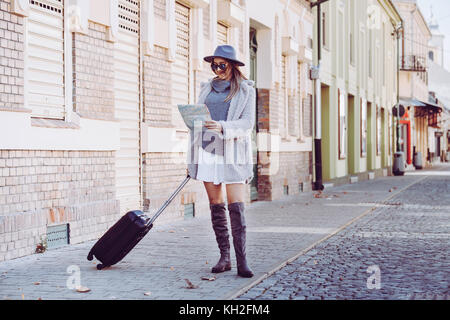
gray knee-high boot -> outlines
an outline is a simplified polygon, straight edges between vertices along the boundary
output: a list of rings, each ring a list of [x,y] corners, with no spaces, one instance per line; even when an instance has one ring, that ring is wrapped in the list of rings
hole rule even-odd
[[[220,251],[221,256],[219,261],[212,269],[212,273],[220,273],[226,271],[231,270],[230,250],[229,235],[227,225],[226,208],[224,203],[220,204],[210,204],[212,225],[216,236],[216,240]]]
[[[246,255],[246,226],[244,214],[245,208],[245,204],[242,202],[238,202],[234,203],[228,204],[228,208],[230,215],[231,226],[233,239],[234,249],[235,249],[237,266],[239,276],[247,278],[253,277],[253,273],[247,264]]]

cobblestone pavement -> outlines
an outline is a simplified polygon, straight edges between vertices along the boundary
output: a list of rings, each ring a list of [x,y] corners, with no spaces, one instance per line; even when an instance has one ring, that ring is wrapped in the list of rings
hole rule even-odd
[[[0,299],[60,299],[183,300],[226,299],[235,297],[249,288],[256,286],[240,298],[281,299],[296,298],[395,297],[424,293],[441,294],[448,293],[448,284],[448,280],[449,214],[449,177],[412,175],[403,177],[388,177],[332,188],[319,195],[314,192],[288,196],[274,202],[256,202],[246,207],[248,261],[255,275],[252,279],[237,278],[233,249],[232,258],[233,270],[215,276],[209,272],[219,255],[208,212],[198,218],[168,223],[157,223],[147,236],[122,262],[110,268],[98,271],[95,263],[85,259],[95,240],[0,263]],[[377,264],[381,270],[381,290],[366,291],[367,267]],[[77,280],[91,291],[81,294],[72,288]],[[296,257],[300,258],[258,285],[258,283]],[[201,279],[216,276],[214,282]],[[194,285],[190,289],[186,278]],[[410,186],[407,193],[402,191]]]
[[[324,299],[381,299],[450,300],[450,172],[448,167],[441,167],[442,172],[418,172],[411,173],[427,177],[386,201],[364,203],[370,206],[376,204],[373,211],[339,233],[320,243],[311,250],[238,297],[237,300],[250,299],[266,300],[271,299],[319,300]]]

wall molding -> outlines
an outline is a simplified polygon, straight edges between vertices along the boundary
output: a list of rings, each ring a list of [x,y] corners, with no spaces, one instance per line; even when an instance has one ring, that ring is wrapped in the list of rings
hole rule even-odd
[[[11,0],[10,5],[10,12],[19,16],[26,17],[30,16],[29,15],[29,0]]]
[[[80,118],[79,129],[50,127],[32,126],[31,113],[22,111],[0,111],[0,149],[17,150],[62,150],[79,151],[83,150],[90,151],[112,151],[120,149],[120,123],[117,121],[109,121]]]

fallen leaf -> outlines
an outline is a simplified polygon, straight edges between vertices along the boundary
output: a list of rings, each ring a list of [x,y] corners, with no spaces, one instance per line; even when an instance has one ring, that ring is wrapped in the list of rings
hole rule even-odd
[[[207,260],[205,264],[208,264],[208,262]]]
[[[24,294],[21,295],[22,299],[23,301],[24,299]]]
[[[201,278],[203,280],[211,281],[215,281],[216,279],[216,277],[215,276],[209,277],[206,276]]]
[[[318,264],[317,260],[315,260],[313,261],[314,265],[317,265]]]
[[[40,285],[40,282],[34,282],[34,285]]]
[[[77,292],[82,293],[86,293],[91,291],[89,288],[81,286],[79,286],[76,290]]]
[[[147,292],[143,294],[146,296],[150,296],[151,294],[151,292]]]
[[[195,289],[199,287],[193,284],[192,283],[192,282],[187,279],[185,279],[185,280],[188,285],[188,286],[184,288],[191,289]]]
[[[175,233],[175,230],[169,230],[169,233]]]
[[[175,268],[174,267],[170,267],[170,270],[173,271],[174,271]]]
[[[314,197],[317,198],[322,198],[322,191],[318,191],[320,192],[314,194]]]
[[[42,300],[42,298],[40,297],[36,300]]]

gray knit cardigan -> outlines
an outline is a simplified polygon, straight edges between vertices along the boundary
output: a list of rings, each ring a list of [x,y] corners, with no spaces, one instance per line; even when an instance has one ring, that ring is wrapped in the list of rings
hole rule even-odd
[[[240,84],[240,89],[232,99],[230,105],[226,121],[219,121],[223,128],[224,150],[224,159],[225,163],[224,176],[225,183],[229,182],[244,181],[248,184],[253,178],[253,165],[252,144],[251,137],[255,122],[256,95],[254,87],[254,81],[250,80],[243,80]],[[190,137],[187,157],[188,173],[191,178],[196,179],[198,167],[198,148],[201,144],[202,138],[201,130],[190,130]],[[212,90],[211,83],[213,79],[206,82],[201,83],[198,104],[204,104],[207,96]]]

